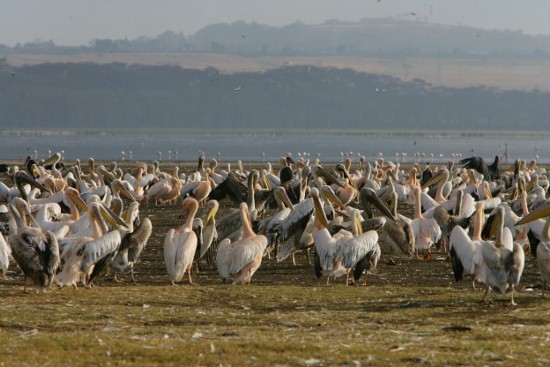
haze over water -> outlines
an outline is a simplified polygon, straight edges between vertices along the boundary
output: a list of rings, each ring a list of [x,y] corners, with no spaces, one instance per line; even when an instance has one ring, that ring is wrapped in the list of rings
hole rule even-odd
[[[294,158],[304,155],[312,161],[319,158],[321,162],[336,162],[347,156],[357,157],[363,154],[369,161],[383,156],[386,160],[412,162],[445,162],[473,156],[480,156],[491,161],[495,154],[508,154],[509,164],[517,158],[529,160],[538,155],[540,163],[550,163],[550,141],[546,135],[523,135],[503,134],[496,136],[486,133],[409,133],[354,131],[345,132],[321,131],[311,133],[302,131],[258,132],[241,131],[234,133],[210,131],[144,131],[128,133],[120,131],[87,132],[65,130],[61,131],[6,131],[0,134],[0,158],[4,160],[23,160],[29,155],[43,159],[54,153],[63,151],[64,159],[72,160],[77,159],[83,160],[93,157],[100,160],[132,160],[193,161],[197,159],[199,152],[204,152],[207,159],[215,158],[221,161],[277,161],[279,157],[291,153]]]

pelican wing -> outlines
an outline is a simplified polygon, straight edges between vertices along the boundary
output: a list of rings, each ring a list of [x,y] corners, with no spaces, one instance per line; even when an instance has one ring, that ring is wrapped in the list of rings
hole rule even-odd
[[[60,260],[59,249],[58,242],[56,236],[52,232],[46,231],[45,234],[46,238],[45,245],[45,249],[41,255],[43,256],[45,269],[48,276],[50,278],[45,286],[49,286],[53,280],[53,278],[59,266]]]
[[[274,233],[278,233],[279,239],[281,242],[285,242],[301,228],[304,228],[307,224],[313,211],[313,200],[309,199],[300,202],[297,206],[296,204],[293,211],[282,221],[278,224],[272,227],[269,232]]]
[[[258,236],[250,237],[234,243],[234,248],[233,253],[231,257],[232,261],[229,267],[229,273],[234,274],[240,271],[244,267],[253,261],[258,255],[263,253],[267,246],[267,238],[262,235],[256,235]]]
[[[400,221],[397,223],[389,221],[384,225],[385,242],[388,243],[397,254],[401,254],[409,256],[409,257],[413,255],[415,248],[415,237],[414,232],[409,222],[404,221]]]
[[[320,268],[323,270],[332,270],[334,260],[335,260],[338,248],[336,244],[337,240],[330,235],[329,231],[325,228],[313,232],[313,235],[315,243],[315,248],[316,254],[319,259]]]
[[[146,193],[147,200],[154,200],[159,197],[162,197],[168,194],[172,189],[172,185],[167,180],[163,180],[153,184],[147,191],[147,195]]]
[[[62,286],[76,286],[81,277],[81,273],[82,255],[83,249],[87,243],[95,240],[91,237],[76,237],[74,238],[63,240],[63,249],[60,256],[62,260],[61,271],[56,276],[56,283]]]
[[[234,247],[234,245],[230,239],[226,238],[219,243],[216,258],[216,262],[219,274],[224,279],[228,279],[230,276],[231,257],[230,256]]]
[[[415,243],[417,248],[421,249],[425,249],[429,248],[432,244],[438,241],[441,237],[441,230],[438,225],[436,221],[432,218],[421,218],[419,219],[415,219],[411,222],[411,226],[415,234]]]
[[[449,243],[449,248],[453,265],[453,271],[455,275],[455,280],[462,280],[462,269],[468,274],[473,274],[474,272],[476,262],[475,259],[477,250],[476,244],[472,241],[463,228],[459,226],[455,226],[451,232]]]
[[[244,186],[234,173],[230,172],[226,180],[221,183],[209,193],[208,199],[210,200],[214,199],[220,201],[228,195],[232,201],[235,205],[239,205],[240,203],[245,202],[248,194],[248,190],[246,186]]]
[[[355,281],[358,281],[365,270],[369,271],[376,267],[381,255],[380,247],[377,245],[372,248],[372,250],[367,253],[355,266],[353,276]]]
[[[57,240],[51,232],[41,230],[36,228],[25,227],[16,234],[10,238],[10,242],[13,256],[16,261],[25,274],[33,280],[39,286],[46,287],[50,285],[59,265],[59,249]]]
[[[378,245],[378,235],[376,231],[370,231],[361,235],[342,241],[337,254],[343,258],[342,265],[346,268],[351,268],[354,266]]]
[[[9,246],[5,240],[3,235],[0,234],[0,271],[3,275],[7,272],[9,265],[9,257],[11,253],[11,250]]]
[[[95,240],[88,243],[83,250],[82,257],[83,255],[83,261],[81,267],[81,271],[87,272],[91,266],[95,265],[95,264],[106,256],[116,251],[119,247],[121,243],[121,236],[119,231],[112,231]]]
[[[502,237],[505,248],[506,248],[511,251],[513,251],[514,242],[512,233],[510,229],[506,227],[503,230],[503,235]]]
[[[146,246],[149,239],[152,233],[152,224],[150,218],[145,218],[135,230],[130,234],[125,237],[125,241],[127,245],[128,249],[128,261],[135,263],[138,259],[141,253]]]
[[[525,259],[524,251],[522,246],[518,244],[513,244],[513,248],[512,252],[505,263],[505,267],[509,273],[509,281],[511,285],[518,285],[521,278],[524,269]]]
[[[165,239],[164,248],[165,261],[167,268],[168,274],[171,280],[180,281],[189,265],[191,265],[193,258],[197,248],[198,240],[196,234],[192,231],[177,231],[173,229],[170,229],[167,234]]]
[[[508,275],[505,268],[503,258],[505,259],[507,255],[511,255],[509,250],[495,247],[494,243],[486,242],[482,244],[482,252],[483,260],[486,266],[486,272],[484,281],[488,283],[493,289],[502,293],[506,292],[508,288]]]
[[[536,256],[539,269],[542,279],[546,281],[547,283],[550,282],[550,242],[542,242],[544,243],[539,243],[536,252]]]

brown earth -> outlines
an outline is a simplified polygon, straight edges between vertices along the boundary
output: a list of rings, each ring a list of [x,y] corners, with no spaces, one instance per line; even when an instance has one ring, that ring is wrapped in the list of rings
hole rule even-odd
[[[397,284],[409,287],[419,286],[450,287],[470,287],[470,282],[457,283],[454,280],[451,265],[447,258],[446,254],[435,252],[433,260],[429,261],[421,259],[397,259],[390,254],[391,249],[385,245],[382,234],[379,230],[379,241],[382,251],[382,256],[375,274],[369,276],[368,284],[374,286],[384,284]],[[175,228],[182,224],[181,200],[175,205],[156,206],[152,203],[141,203],[140,208],[141,217],[149,217],[153,225],[153,233],[135,269],[136,277],[142,285],[160,285],[168,283],[164,261],[163,246],[165,235],[170,228]],[[262,265],[253,278],[253,284],[263,285],[270,284],[284,284],[317,285],[324,284],[324,279],[318,280],[314,275],[313,265],[309,263],[305,253],[297,253],[296,257],[297,265],[293,265],[290,258],[280,263],[274,259],[264,258]],[[203,260],[201,264],[201,271],[194,275],[194,281],[201,285],[216,284],[221,282],[216,271]],[[540,287],[540,276],[531,256],[526,256],[526,266],[521,283],[522,287],[535,285]],[[220,201],[220,209],[216,217],[221,218],[236,207],[227,199]],[[398,211],[402,214],[412,218],[414,207],[400,202]],[[189,163],[179,162],[180,172],[191,173],[196,165],[194,162]],[[162,163],[161,169],[169,172],[177,163]],[[264,168],[261,164],[248,163],[243,165],[245,169]],[[12,266],[10,271],[14,277],[17,272],[16,266]],[[125,172],[132,169],[133,165],[122,166]],[[343,284],[344,279],[340,278],[333,282]],[[271,216],[275,212],[268,212],[266,216]],[[102,162],[107,166],[112,162]],[[394,259],[395,265],[389,260]],[[104,283],[101,279],[97,283]],[[182,283],[186,283],[185,277]]]

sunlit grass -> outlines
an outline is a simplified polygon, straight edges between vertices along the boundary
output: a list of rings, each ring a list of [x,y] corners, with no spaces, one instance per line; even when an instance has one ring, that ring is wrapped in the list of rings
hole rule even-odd
[[[531,290],[524,287],[541,283],[533,258],[526,256],[526,268],[515,299],[517,307],[508,306],[509,296],[493,296],[493,304],[481,304],[484,289],[473,290],[468,282],[455,284],[450,265],[442,254],[436,253],[433,261],[396,259],[396,265],[390,265],[386,247],[382,244],[383,255],[375,274],[369,275],[367,286],[349,287],[343,285],[343,279],[334,280],[327,286],[324,279],[316,279],[312,268],[301,253],[297,255],[298,265],[266,258],[249,286],[223,285],[214,269],[204,269],[192,276],[197,286],[182,285],[170,287],[163,261],[162,244],[167,230],[178,225],[181,205],[158,208],[151,204],[143,204],[140,210],[142,216],[150,216],[154,226],[153,235],[136,268],[137,283],[131,282],[128,276],[120,276],[122,283],[115,283],[105,276],[100,278],[96,287],[52,289],[46,294],[24,293],[22,275],[13,263],[6,277],[0,280],[0,366],[170,365],[239,366],[364,366],[393,365],[470,366],[474,365],[547,366],[550,361],[548,350],[550,339],[550,300],[540,298],[540,290]]]
[[[397,363],[413,364],[420,362],[436,365],[468,365],[498,362],[507,365],[536,365],[548,362],[548,354],[538,353],[550,340],[550,313],[548,302],[535,293],[521,292],[516,299],[520,306],[516,308],[507,305],[508,297],[496,297],[493,306],[479,303],[482,293],[465,287],[393,285],[372,284],[366,287],[347,287],[340,283],[327,286],[307,272],[308,285],[279,284],[275,285],[264,284],[264,278],[249,286],[225,286],[215,280],[196,287],[186,286],[114,284],[107,281],[92,289],[57,289],[45,294],[22,293],[21,280],[3,280],[1,289],[0,348],[4,365],[63,365],[70,361],[72,365],[133,363],[196,365],[358,365]],[[208,271],[201,276],[205,279],[215,279],[215,273]]]

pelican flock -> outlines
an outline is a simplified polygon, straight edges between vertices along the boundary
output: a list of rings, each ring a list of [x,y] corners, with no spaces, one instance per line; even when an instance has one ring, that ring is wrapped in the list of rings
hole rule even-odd
[[[62,161],[60,152],[43,161],[26,160],[24,168],[8,167],[0,176],[0,274],[4,276],[18,267],[25,280],[30,279],[40,292],[66,286],[72,287],[102,285],[112,276],[129,274],[132,282],[148,265],[139,261],[151,238],[164,237],[164,276],[172,285],[181,282],[187,273],[187,283],[193,284],[192,270],[236,284],[254,284],[254,274],[260,272],[267,261],[272,264],[288,261],[290,267],[298,267],[295,253],[304,252],[307,256],[305,276],[326,276],[327,282],[356,285],[364,274],[376,273],[382,254],[410,259],[399,263],[403,268],[438,260],[454,272],[457,281],[469,274],[474,285],[481,282],[485,289],[484,302],[490,292],[510,294],[512,305],[528,260],[524,252],[532,254],[540,273],[542,297],[550,280],[550,203],[546,198],[549,186],[548,172],[534,162],[528,165],[520,159],[506,169],[498,155],[489,167],[481,157],[474,157],[440,167],[413,165],[406,168],[380,158],[368,163],[364,156],[358,158],[357,165],[349,158],[338,164],[311,162],[302,155],[296,162],[288,155],[262,169],[246,170],[242,162],[217,172],[218,162],[214,159],[204,168],[205,157],[202,152],[196,169],[186,172],[173,161],[164,173],[159,163],[125,162],[126,173],[115,162],[105,165],[90,158],[87,166]],[[165,211],[161,221],[154,216],[155,211]],[[206,273],[196,264],[208,265]]]

